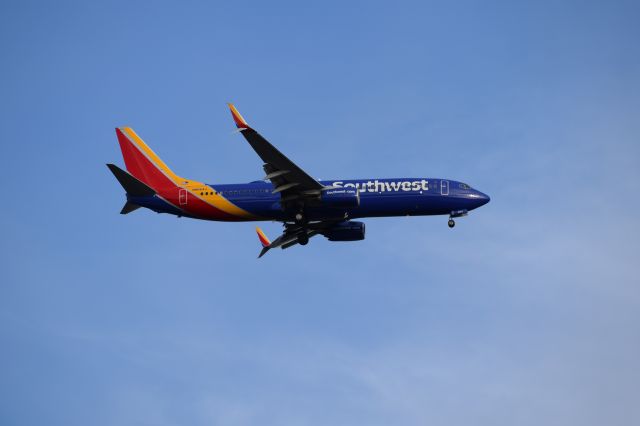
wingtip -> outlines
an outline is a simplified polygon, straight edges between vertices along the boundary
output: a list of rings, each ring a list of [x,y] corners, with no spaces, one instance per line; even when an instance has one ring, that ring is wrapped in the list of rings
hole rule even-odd
[[[261,229],[261,228],[256,226],[256,232],[258,236],[260,242],[263,247],[264,248],[268,248],[271,244],[271,242]]]
[[[238,129],[245,129],[249,128],[249,125],[236,108],[233,103],[228,103],[229,108],[231,112],[233,119]]]
[[[256,226],[256,231],[259,239],[262,246],[262,248],[258,256],[258,260],[260,258],[270,250],[271,246],[271,242],[266,236],[260,227]]]

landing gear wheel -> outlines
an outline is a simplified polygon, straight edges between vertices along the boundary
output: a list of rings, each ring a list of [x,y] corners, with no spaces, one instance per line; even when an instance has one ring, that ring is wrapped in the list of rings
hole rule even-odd
[[[298,236],[298,242],[299,244],[304,246],[305,245],[309,242],[309,237],[306,233]]]
[[[455,225],[455,221],[453,219],[449,219],[448,222],[448,224],[449,228],[453,228]]]

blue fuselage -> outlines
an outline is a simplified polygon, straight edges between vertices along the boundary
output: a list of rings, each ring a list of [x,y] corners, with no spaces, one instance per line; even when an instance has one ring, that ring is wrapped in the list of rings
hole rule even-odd
[[[348,218],[383,217],[388,216],[449,215],[453,213],[470,211],[487,203],[490,199],[487,195],[460,182],[451,180],[428,178],[398,178],[396,179],[381,179],[329,180],[321,181],[322,185],[346,188],[357,188],[360,196],[360,206],[353,208],[341,208],[327,207],[320,205],[306,208],[306,214],[309,220],[316,220]],[[273,194],[273,185],[265,180],[242,184],[214,184],[208,185],[237,206],[265,220],[287,221],[292,219],[292,212],[283,211],[280,202],[280,194]],[[146,203],[152,210],[181,215],[173,208],[161,209],[162,203],[154,203],[153,207]]]

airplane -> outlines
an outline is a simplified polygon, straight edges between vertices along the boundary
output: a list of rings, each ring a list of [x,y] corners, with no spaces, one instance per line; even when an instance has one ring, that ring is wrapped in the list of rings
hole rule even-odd
[[[181,217],[215,221],[282,221],[284,232],[272,242],[258,226],[256,230],[262,248],[258,258],[274,248],[286,249],[297,244],[306,245],[312,236],[321,235],[331,241],[356,241],[365,239],[365,223],[353,219],[374,217],[440,215],[449,215],[448,225],[451,229],[456,225],[454,219],[465,216],[471,211],[488,203],[491,197],[463,183],[449,179],[433,178],[393,178],[316,180],[248,125],[233,104],[228,104],[236,127],[264,163],[263,168],[265,175],[262,180],[237,184],[208,184],[178,176],[156,155],[130,127],[116,127],[117,137],[124,160],[126,171],[113,164],[106,164],[126,192],[126,202],[120,213],[127,214],[143,207],[159,213],[166,213]]]

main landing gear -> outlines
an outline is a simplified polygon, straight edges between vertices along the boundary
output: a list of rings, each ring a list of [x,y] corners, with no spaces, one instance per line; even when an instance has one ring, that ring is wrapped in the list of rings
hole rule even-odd
[[[304,245],[308,244],[309,240],[309,237],[305,230],[300,234],[298,236],[298,242],[299,244],[304,246]]]
[[[296,225],[300,226],[300,231],[297,238],[299,244],[305,246],[309,241],[309,237],[307,233],[307,224],[308,222],[303,210],[297,212],[294,217]]]
[[[449,228],[453,228],[455,226],[455,222],[451,217],[448,221],[448,224]]]

